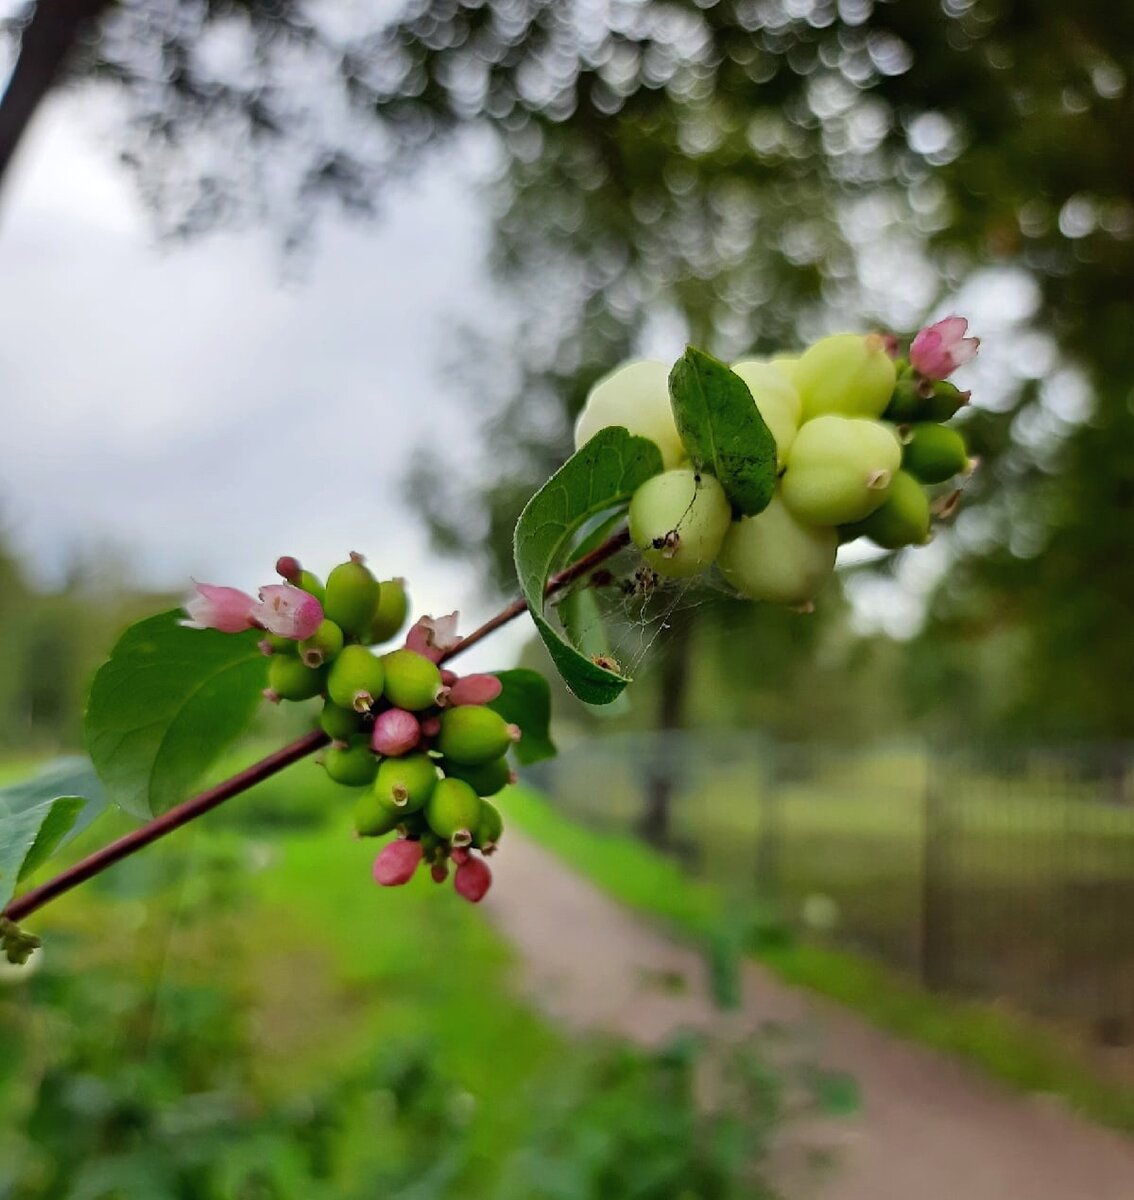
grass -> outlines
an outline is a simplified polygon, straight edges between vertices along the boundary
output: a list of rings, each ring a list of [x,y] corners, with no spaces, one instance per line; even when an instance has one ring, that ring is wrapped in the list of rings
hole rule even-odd
[[[351,837],[348,801],[313,818],[299,820],[303,807],[330,801],[317,776],[299,768],[267,786],[245,813],[223,821],[206,818],[60,899],[28,922],[45,941],[45,983],[51,988],[85,973],[126,973],[152,990],[155,1019],[163,1021],[163,995],[184,986],[220,989],[249,1031],[248,1066],[263,1102],[287,1107],[335,1080],[356,1076],[400,1048],[424,1047],[469,1113],[467,1174],[460,1195],[488,1195],[499,1164],[530,1124],[529,1090],[563,1050],[563,1040],[514,994],[512,955],[476,909],[429,881],[424,872],[404,889],[378,889],[369,877],[376,846]],[[0,1109],[16,1128],[50,1047],[40,1047],[38,1065],[21,1087],[17,1079],[0,1088]],[[110,816],[80,838],[66,855],[70,859],[114,836],[129,823]],[[373,1130],[359,1123],[346,1156],[357,1174],[372,1154]],[[289,816],[254,835],[247,829],[251,811],[261,811],[274,795]],[[136,1029],[106,1031],[121,1042],[124,1059],[138,1053]],[[193,1029],[185,1053],[208,1055],[208,1033]],[[67,1019],[82,1022],[81,998]]]
[[[754,955],[787,980],[852,1007],[876,1025],[972,1062],[997,1079],[1025,1092],[1055,1094],[1082,1114],[1124,1131],[1134,1131],[1134,1091],[1100,1078],[1054,1029],[992,1005],[961,1001],[926,992],[902,976],[860,956],[798,941],[764,938]],[[750,901],[723,885],[690,878],[669,860],[628,835],[588,830],[555,810],[547,800],[528,788],[516,787],[504,799],[508,819],[615,898],[642,913],[659,918],[684,935],[705,943],[715,939],[722,926],[735,920],[739,905]]]

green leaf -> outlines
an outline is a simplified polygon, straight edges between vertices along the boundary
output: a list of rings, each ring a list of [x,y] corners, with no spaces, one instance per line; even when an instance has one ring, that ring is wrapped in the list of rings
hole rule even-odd
[[[86,737],[91,757],[111,800],[133,814],[144,818],[164,811],[180,801],[215,759],[246,727],[261,701],[268,661],[257,648],[258,633],[226,634],[211,630],[192,630],[179,624],[177,610],[143,620],[127,630],[93,680],[86,716]]]
[[[513,669],[495,672],[503,687],[501,694],[487,706],[521,729],[523,735],[515,747],[514,753],[521,764],[527,765],[556,756],[557,750],[550,737],[551,701],[549,683],[539,672],[527,669]]]
[[[17,882],[39,867],[64,843],[88,825],[104,810],[106,803],[104,792],[88,761],[84,759],[68,758],[52,763],[33,778],[0,790],[0,910],[12,899]],[[88,791],[89,800],[70,793]]]
[[[572,589],[557,602],[556,609],[569,641],[588,657],[609,656],[610,651],[603,619],[597,596],[593,588],[584,586]]]
[[[546,585],[580,529],[597,516],[627,504],[637,487],[662,469],[661,455],[653,441],[630,435],[624,427],[605,428],[589,441],[533,496],[521,514],[515,531],[514,550],[518,579],[533,620],[567,686],[582,700],[596,704],[611,703],[622,691],[630,679],[592,661],[564,639],[543,616]]]
[[[670,372],[669,383],[671,402],[677,428],[696,468],[713,474],[720,482],[735,510],[745,515],[752,516],[766,509],[774,491],[776,472],[776,445],[745,382],[723,363],[691,346]]]

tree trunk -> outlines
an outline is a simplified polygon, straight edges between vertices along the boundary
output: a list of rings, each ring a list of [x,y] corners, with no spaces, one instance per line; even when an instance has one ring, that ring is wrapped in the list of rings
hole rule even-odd
[[[21,34],[18,57],[0,102],[0,185],[4,181],[13,158],[27,128],[43,99],[59,79],[72,49],[80,36],[108,7],[110,0],[39,0]]]
[[[665,847],[671,843],[671,803],[677,781],[676,776],[683,749],[674,734],[683,727],[692,654],[693,617],[691,612],[674,612],[665,640],[665,653],[662,665],[655,745],[647,769],[643,813],[640,824],[641,837],[651,845]]]

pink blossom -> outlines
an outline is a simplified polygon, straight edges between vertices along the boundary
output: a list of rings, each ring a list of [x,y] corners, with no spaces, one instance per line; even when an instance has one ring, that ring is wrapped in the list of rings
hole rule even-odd
[[[443,862],[437,862],[431,865],[431,876],[434,882],[439,884],[444,882],[450,872],[447,864]]]
[[[374,863],[373,874],[375,881],[382,886],[396,886],[405,884],[412,878],[422,858],[422,846],[419,840],[398,839],[387,844],[378,855]]]
[[[372,749],[378,754],[397,757],[406,753],[416,746],[421,736],[421,725],[415,715],[402,709],[393,708],[382,712],[376,717],[372,733],[371,742]]]
[[[437,663],[447,652],[455,647],[461,640],[456,631],[459,613],[455,612],[439,618],[423,617],[410,629],[406,639],[406,647]]]
[[[911,344],[910,361],[915,370],[928,379],[944,380],[958,367],[972,360],[978,351],[980,342],[979,338],[965,336],[968,326],[967,318],[952,315],[923,329],[916,334]]]
[[[259,593],[260,602],[253,607],[252,616],[255,621],[270,632],[289,639],[302,640],[313,635],[323,620],[323,609],[317,598],[294,586],[286,583],[264,586]]]
[[[470,856],[458,866],[454,876],[455,889],[465,899],[473,903],[479,902],[488,891],[492,881],[492,872],[483,859]]]
[[[202,584],[194,582],[198,595],[183,606],[188,618],[180,623],[186,627],[197,629],[211,628],[225,633],[237,633],[251,628],[254,620],[253,611],[256,603],[251,596],[235,588]]]
[[[451,706],[485,705],[489,703],[501,694],[502,684],[494,674],[474,674],[459,678],[450,688],[447,702]]]

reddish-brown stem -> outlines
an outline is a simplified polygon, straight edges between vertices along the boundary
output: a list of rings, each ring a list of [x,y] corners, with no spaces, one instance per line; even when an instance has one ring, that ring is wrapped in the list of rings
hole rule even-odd
[[[303,736],[206,791],[187,800],[78,862],[46,882],[11,901],[0,915],[16,923],[56,898],[120,861],[326,745],[330,739],[319,729]],[[563,589],[624,548],[629,543],[629,531],[623,528],[591,552],[551,578],[545,592],[550,596]],[[454,657],[526,611],[526,601],[518,598],[463,639],[443,656],[443,662]]]

